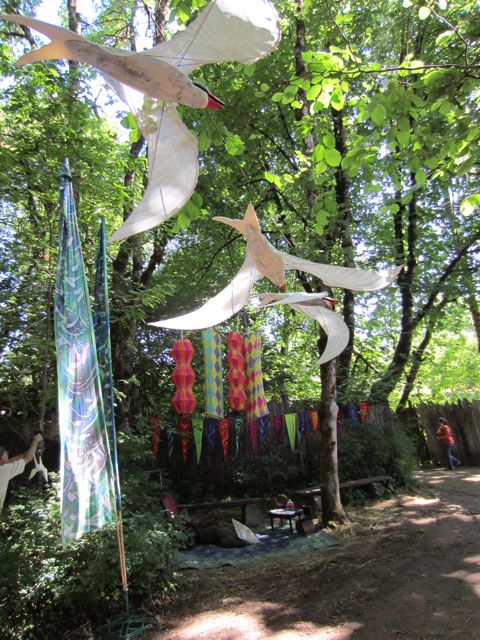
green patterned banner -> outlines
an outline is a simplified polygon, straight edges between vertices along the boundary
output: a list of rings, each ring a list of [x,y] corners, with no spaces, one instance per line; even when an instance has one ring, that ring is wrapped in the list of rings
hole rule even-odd
[[[62,543],[66,545],[86,533],[115,519],[115,498],[114,477],[106,428],[99,371],[97,359],[93,324],[75,209],[70,171],[67,159],[60,179],[60,185],[62,197],[59,227],[59,249],[55,295],[55,334],[57,357],[59,424],[61,447],[60,466],[62,533]]]

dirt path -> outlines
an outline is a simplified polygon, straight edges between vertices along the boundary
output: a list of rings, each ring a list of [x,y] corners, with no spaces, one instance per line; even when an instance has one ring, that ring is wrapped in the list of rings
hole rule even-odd
[[[146,640],[291,640],[305,638],[324,640],[477,640],[480,636],[480,468],[452,472],[441,470],[419,472],[419,478],[424,486],[420,496],[404,496],[379,503],[362,512],[356,525],[342,536],[342,544],[326,550],[241,568],[228,567],[189,574],[189,587],[158,620],[158,629],[146,635]]]

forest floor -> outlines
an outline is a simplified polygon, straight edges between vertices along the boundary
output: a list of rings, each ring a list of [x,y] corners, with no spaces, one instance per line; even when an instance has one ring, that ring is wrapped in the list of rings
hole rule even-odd
[[[410,495],[402,495],[349,511],[354,523],[333,532],[341,544],[324,550],[236,567],[185,572],[184,585],[157,619],[156,628],[142,636],[142,640],[291,640],[305,638],[324,640],[477,640],[480,636],[480,468],[461,468],[455,472],[442,469],[419,471],[420,488]]]

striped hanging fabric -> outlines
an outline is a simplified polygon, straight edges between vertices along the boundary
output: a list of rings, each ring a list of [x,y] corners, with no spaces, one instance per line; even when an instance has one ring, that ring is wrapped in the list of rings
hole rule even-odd
[[[268,410],[264,394],[262,369],[261,368],[261,337],[259,333],[254,333],[245,337],[246,370],[247,380],[247,391],[248,399],[247,418],[250,421],[268,414]]]
[[[172,379],[176,387],[176,390],[172,399],[172,405],[175,412],[180,415],[190,415],[195,410],[196,404],[196,399],[193,393],[193,386],[195,379],[195,374],[191,365],[195,352],[192,344],[189,339],[180,339],[175,342],[172,348],[171,353],[176,365],[172,374]]]
[[[223,346],[220,334],[214,329],[202,330],[203,353],[205,376],[205,390],[206,398],[205,411],[206,415],[219,418],[223,418],[224,414],[223,399],[223,381],[222,368]]]
[[[66,159],[60,180],[62,198],[59,227],[59,249],[55,293],[55,336],[57,359],[60,448],[60,476],[61,498],[62,543],[66,545],[90,531],[99,528],[115,519],[116,513],[115,504],[116,500],[115,481],[106,424],[93,323],[74,203],[71,174]]]
[[[227,356],[228,370],[227,379],[229,386],[229,390],[227,398],[230,408],[234,411],[245,411],[247,407],[247,397],[245,391],[247,384],[247,379],[245,373],[246,362],[245,361],[245,345],[243,336],[238,332],[229,332],[226,340],[227,346]]]

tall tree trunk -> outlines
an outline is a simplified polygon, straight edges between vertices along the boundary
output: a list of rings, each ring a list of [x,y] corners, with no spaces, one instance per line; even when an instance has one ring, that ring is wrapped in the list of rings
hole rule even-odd
[[[131,425],[131,416],[141,412],[139,389],[135,380],[138,343],[138,321],[134,313],[125,313],[127,306],[140,304],[141,292],[149,287],[155,270],[162,261],[168,238],[163,228],[152,230],[153,242],[153,250],[147,260],[144,255],[144,250],[140,234],[123,242],[113,263],[113,277],[112,296],[115,302],[114,307],[120,311],[112,320],[112,368],[118,396],[116,412],[118,430],[127,430]],[[167,0],[157,0],[149,17],[154,23],[154,45],[164,40],[163,32],[166,24]],[[144,149],[145,141],[143,137],[130,146],[130,159],[138,158]],[[130,168],[124,175],[124,187],[126,192],[133,187],[136,176],[136,169]],[[130,203],[124,206],[124,221],[128,218],[132,210]],[[133,39],[130,46],[135,50],[135,43]],[[129,31],[135,33],[133,27]]]
[[[322,488],[322,517],[325,522],[335,521],[340,523],[348,520],[340,499],[337,456],[336,421],[338,410],[336,399],[336,361],[334,360],[320,366],[321,382],[321,431],[320,473]],[[296,38],[295,47],[295,67],[297,78],[308,77],[303,57],[306,50],[306,35],[305,22],[303,18],[303,0],[297,0]],[[295,112],[295,116],[298,121],[305,117],[309,116],[309,107],[304,89],[299,88],[298,99],[303,106]],[[307,189],[307,202],[310,212],[317,202],[317,195],[312,181],[308,182]],[[307,156],[311,156],[314,150],[315,144],[313,133],[309,132],[304,139],[304,151]],[[325,343],[325,337],[321,329],[321,335],[318,342],[320,356],[324,349]],[[321,250],[328,260],[328,253],[326,245],[322,245]]]

